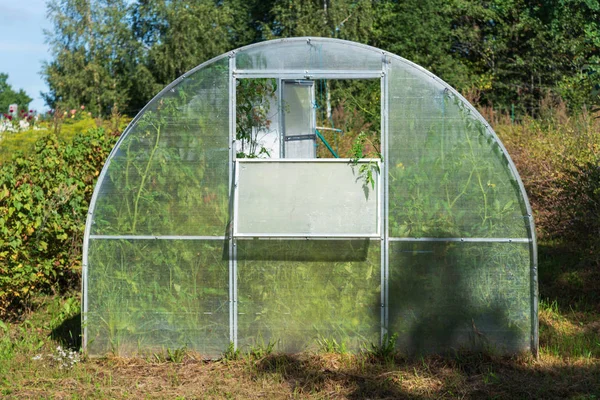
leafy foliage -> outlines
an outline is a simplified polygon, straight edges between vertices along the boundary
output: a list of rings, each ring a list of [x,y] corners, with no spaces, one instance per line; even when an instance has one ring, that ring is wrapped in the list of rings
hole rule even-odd
[[[26,157],[17,153],[10,163],[5,163],[0,170],[0,234],[0,315],[14,312],[26,304],[31,292],[54,290],[70,287],[79,280],[79,271],[81,267],[81,245],[86,212],[96,178],[115,140],[100,129],[91,129],[87,133],[76,135],[71,143],[64,143],[51,134],[43,138],[35,144],[35,153]]]
[[[228,155],[227,130],[228,120],[219,116],[228,109],[226,81],[229,75],[221,62],[212,67],[195,74],[167,95],[153,103],[140,119],[131,126],[130,133],[121,144],[120,150],[111,161],[106,183],[112,192],[118,196],[103,195],[98,198],[99,217],[93,223],[92,234],[184,234],[223,235],[228,219],[227,165],[223,161]]]
[[[237,81],[236,92],[236,138],[240,144],[237,154],[237,158],[253,158],[263,156],[269,156],[268,152],[260,143],[260,136],[269,130],[273,116],[278,111],[276,106],[271,109],[273,103],[277,92],[277,84],[275,79],[244,79]]]
[[[85,103],[94,115],[108,115],[114,106],[125,110],[135,103],[135,95],[141,91],[146,96],[151,96],[154,92],[142,90],[147,86],[146,75],[139,65],[140,43],[134,41],[128,19],[127,1],[85,0],[52,0],[47,3],[48,16],[53,25],[53,30],[46,31],[46,37],[51,47],[53,58],[50,62],[44,63],[43,74],[50,89],[44,96],[47,104],[52,108],[65,107],[71,109]]]
[[[49,1],[48,10],[55,28],[47,34],[55,57],[45,65],[43,73],[50,87],[46,99],[49,104],[89,104],[93,112],[106,114],[115,103],[128,114],[138,111],[159,89],[202,62],[239,46],[270,39],[304,35],[340,38],[370,44],[412,60],[437,74],[461,91],[475,88],[482,92],[481,103],[507,110],[513,106],[519,114],[537,114],[538,101],[549,91],[568,100],[571,108],[599,106],[600,71],[598,67],[600,39],[598,25],[600,6],[599,0],[570,0],[539,3],[522,0],[495,0],[484,2],[473,0],[444,0],[376,1],[360,0],[322,1],[318,0],[281,1],[204,0],[192,2],[178,0],[139,0],[128,6],[126,1],[111,2],[104,0]]]
[[[7,82],[8,78],[8,74],[0,73],[0,115],[8,112],[8,109],[11,104],[17,104],[20,111],[21,110],[28,110],[29,104],[33,99],[27,95],[23,89],[21,89],[17,92]]]
[[[495,0],[487,2],[472,0],[453,0],[446,9],[452,17],[452,33],[453,51],[467,66],[474,79],[472,85],[483,91],[482,103],[504,108],[514,103],[521,113],[537,114],[538,101],[549,91],[568,99],[571,107],[576,110],[583,105],[599,104],[598,90],[600,81],[598,66],[598,22],[600,14],[600,3],[596,0],[577,0],[538,2],[519,0]]]
[[[366,133],[361,132],[357,137],[351,149],[352,157],[350,162],[354,167],[358,166],[360,160],[365,157],[365,148],[367,143],[373,147],[378,158],[382,162],[384,161],[377,145],[369,139]],[[370,159],[368,163],[362,163],[358,168],[358,174],[360,178],[364,180],[364,187],[367,191],[370,185],[371,189],[375,190],[375,180],[374,173],[379,176],[380,172],[379,161]]]
[[[517,125],[500,122],[496,124],[496,128],[511,154],[518,167],[532,203],[538,234],[542,240],[561,243],[584,259],[600,262],[599,252],[600,246],[600,173],[598,167],[600,163],[600,142],[598,134],[600,127],[600,121],[584,109],[579,115],[570,116],[566,110],[566,104],[549,99],[542,103],[541,118],[535,119],[527,118]]]
[[[136,40],[146,48],[143,58],[143,64],[154,81],[155,92],[199,64],[231,49],[235,46],[234,39],[235,33],[241,30],[240,21],[235,19],[236,15],[231,1],[221,2],[210,0],[201,0],[192,2],[179,0],[139,0],[130,11],[133,20],[132,31]]]

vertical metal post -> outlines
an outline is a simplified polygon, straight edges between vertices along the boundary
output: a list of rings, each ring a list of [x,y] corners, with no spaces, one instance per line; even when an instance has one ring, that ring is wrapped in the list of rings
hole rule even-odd
[[[531,306],[532,329],[531,338],[531,350],[536,360],[539,356],[539,318],[538,314],[539,310],[538,273],[538,259],[536,237],[533,222],[533,217],[529,209],[528,214],[531,240],[530,244],[531,264],[530,270],[531,290],[532,305]]]
[[[229,332],[230,342],[233,343],[235,349],[237,349],[237,274],[236,244],[233,236],[234,214],[233,202],[235,187],[235,175],[236,145],[236,85],[235,70],[236,66],[235,57],[235,52],[231,52],[229,56],[229,153],[229,181],[230,191],[229,195],[230,209],[230,218],[228,230],[229,242]]]
[[[233,237],[233,263],[232,261],[233,266],[232,270],[233,280],[233,339],[232,341],[235,349],[237,350],[238,346],[238,298],[237,275],[237,240]]]
[[[94,216],[95,206],[99,192],[99,190],[106,175],[111,162],[112,157],[118,145],[123,139],[124,134],[111,152],[98,178],[98,180],[91,198],[85,226],[82,253],[82,306],[82,347],[83,351],[87,351],[88,341],[88,309],[89,301],[88,297],[89,289],[89,248],[91,232]]]
[[[312,81],[312,83],[310,86],[311,109],[311,128],[310,132],[316,132],[316,128],[317,124],[316,119],[316,108],[315,85],[315,81]],[[316,138],[315,137],[314,146],[314,153],[313,158],[317,158],[317,150],[318,142]]]
[[[278,131],[280,148],[279,153],[279,158],[285,158],[284,149],[284,116],[283,91],[283,81],[281,78],[277,78],[278,86],[277,92],[278,100]]]
[[[388,156],[389,152],[388,129],[388,57],[383,53],[382,61],[381,84],[381,103],[380,107],[381,117],[381,141],[382,161],[381,165],[382,183],[381,198],[380,205],[382,209],[380,224],[381,234],[381,329],[381,344],[388,332],[389,326],[389,260],[388,253],[389,249],[388,214],[388,198],[389,194],[388,185],[388,170],[389,160]]]
[[[87,318],[88,306],[88,266],[89,244],[90,227],[93,219],[93,212],[88,211],[86,226],[84,237],[82,253],[82,316],[81,314],[82,322],[82,348],[84,352],[87,350],[88,338]]]

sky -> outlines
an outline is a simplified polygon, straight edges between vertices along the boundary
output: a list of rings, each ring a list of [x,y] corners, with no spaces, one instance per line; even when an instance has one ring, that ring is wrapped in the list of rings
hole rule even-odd
[[[23,89],[33,100],[29,108],[42,112],[48,109],[39,92],[47,92],[48,88],[40,74],[42,62],[50,60],[49,47],[45,42],[43,29],[51,29],[51,24],[46,18],[46,11],[45,0],[27,0],[23,2],[11,0],[0,0],[0,72],[9,74],[8,83],[16,90]],[[0,110],[1,113],[8,110]]]

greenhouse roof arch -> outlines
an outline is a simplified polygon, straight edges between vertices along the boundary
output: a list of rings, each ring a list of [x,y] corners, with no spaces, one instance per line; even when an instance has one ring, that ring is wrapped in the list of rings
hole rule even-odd
[[[537,289],[537,251],[531,207],[515,166],[492,128],[456,90],[422,67],[386,51],[353,42],[324,38],[288,38],[258,43],[226,53],[196,67],[167,86],[133,119],[109,155],[93,194],[85,230],[83,258],[83,346],[92,356],[112,352],[125,355],[185,346],[213,359],[220,356],[231,344],[242,349],[273,342],[280,351],[294,352],[318,347],[320,340],[332,338],[353,350],[397,334],[397,349],[407,353],[444,352],[457,349],[491,349],[505,353],[538,350]]]

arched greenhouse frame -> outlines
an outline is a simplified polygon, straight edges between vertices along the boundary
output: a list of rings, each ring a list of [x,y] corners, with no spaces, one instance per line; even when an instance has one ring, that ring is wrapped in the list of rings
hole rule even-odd
[[[109,156],[95,188],[86,225],[83,256],[83,348],[92,356],[110,352],[127,355],[186,347],[212,359],[221,356],[231,345],[242,350],[272,344],[278,351],[291,352],[316,349],[331,339],[353,351],[394,338],[398,350],[410,354],[437,353],[465,349],[511,353],[538,350],[537,287],[537,250],[531,208],[521,180],[505,148],[487,122],[458,92],[427,70],[396,55],[366,45],[328,38],[292,38],[264,42],[237,49],[199,65],[166,87],[132,121]],[[323,106],[317,93],[326,85],[356,88],[358,84],[372,91],[378,126],[371,126],[371,140],[355,142],[364,146],[364,157],[341,152],[336,143],[345,132],[325,124],[315,110]]]

